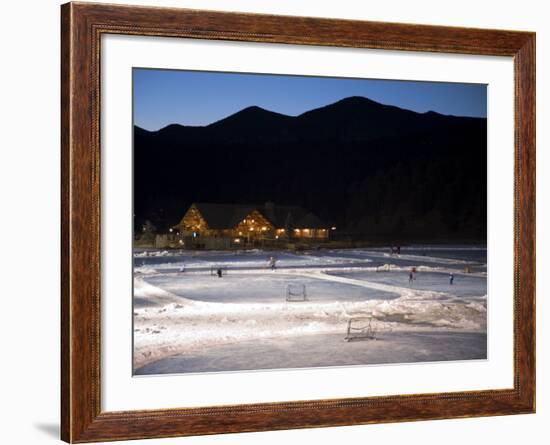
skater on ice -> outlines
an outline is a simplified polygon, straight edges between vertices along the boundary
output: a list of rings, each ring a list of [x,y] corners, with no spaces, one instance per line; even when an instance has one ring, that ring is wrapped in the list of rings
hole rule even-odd
[[[179,273],[184,273],[185,271],[185,264],[183,261],[182,264],[180,268],[179,269]]]
[[[413,281],[416,280],[416,267],[412,267],[409,274],[409,284],[413,284]]]
[[[270,270],[275,270],[276,268],[276,261],[275,257],[271,256],[269,259],[269,267],[272,269]]]
[[[454,274],[452,273],[451,272],[449,277],[450,285],[453,285],[454,278]]]

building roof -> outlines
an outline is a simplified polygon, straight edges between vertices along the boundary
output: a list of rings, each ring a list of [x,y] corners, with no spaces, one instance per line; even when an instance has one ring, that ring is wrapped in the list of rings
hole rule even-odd
[[[234,227],[254,210],[256,210],[254,206],[243,205],[225,204],[201,203],[194,203],[193,205],[198,209],[210,229],[225,229]]]
[[[291,228],[326,228],[327,226],[315,215],[298,206],[282,206],[269,203],[261,205],[223,204],[205,203],[194,203],[193,205],[198,209],[210,229],[226,229],[235,227],[254,210],[259,212],[277,228],[286,228],[287,226]]]

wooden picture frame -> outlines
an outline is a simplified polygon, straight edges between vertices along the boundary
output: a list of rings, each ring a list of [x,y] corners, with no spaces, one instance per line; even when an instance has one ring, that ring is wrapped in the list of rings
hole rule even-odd
[[[314,427],[527,413],[535,412],[535,33],[281,16],[83,3],[69,3],[62,6],[61,89],[62,204],[61,281],[61,438],[70,443]],[[311,45],[504,56],[514,57],[515,80],[514,303],[514,389],[358,398],[122,412],[102,412],[100,400],[100,282],[100,70],[101,38],[102,34],[117,34]]]

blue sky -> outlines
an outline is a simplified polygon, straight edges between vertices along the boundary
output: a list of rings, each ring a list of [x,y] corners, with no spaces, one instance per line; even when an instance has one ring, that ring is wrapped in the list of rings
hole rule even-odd
[[[320,107],[350,96],[364,96],[381,103],[421,112],[432,111],[460,116],[486,117],[486,84],[473,84],[337,78],[298,76],[230,73],[133,68],[134,124],[149,130],[156,130],[173,123],[196,126],[207,125],[249,106],[254,105],[273,111],[294,116],[314,108]]]

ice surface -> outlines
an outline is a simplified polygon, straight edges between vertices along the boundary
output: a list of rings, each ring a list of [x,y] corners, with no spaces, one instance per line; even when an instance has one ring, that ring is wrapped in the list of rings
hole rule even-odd
[[[345,277],[402,287],[407,287],[413,289],[442,292],[458,297],[484,297],[487,293],[486,278],[469,274],[454,274],[453,286],[450,284],[449,275],[448,273],[427,272],[419,271],[415,274],[415,279],[409,284],[409,273],[407,269],[406,271],[376,272],[369,271],[351,272],[341,272],[337,271],[329,273],[338,276]]]
[[[327,266],[340,266],[357,262],[357,258],[348,258],[344,256],[335,255],[329,252],[305,252],[301,254],[277,251],[263,251],[253,250],[249,251],[222,252],[216,251],[196,251],[192,252],[180,251],[174,251],[169,254],[149,252],[145,257],[142,252],[134,253],[134,266],[139,267],[150,266],[158,270],[169,271],[177,271],[184,263],[187,270],[209,270],[220,265],[230,268],[254,268],[267,269],[270,257],[275,257],[277,268],[296,267]],[[361,259],[362,265],[372,261],[366,257]]]
[[[400,294],[354,285],[349,285],[336,282],[325,282],[311,276],[292,274],[286,274],[279,271],[266,271],[258,274],[230,273],[219,279],[216,275],[180,273],[176,276],[170,275],[162,275],[146,278],[147,282],[180,296],[195,300],[215,302],[237,302],[241,303],[266,302],[281,302],[285,300],[288,285],[298,286],[305,285],[306,289],[307,299],[311,301],[361,301],[373,299],[389,299],[398,298]]]
[[[325,334],[252,340],[231,344],[218,345],[207,350],[168,357],[142,367],[136,371],[136,375],[161,374],[169,374],[187,372],[205,372],[271,369],[280,368],[282,363],[288,368],[300,368],[325,366],[342,366],[441,361],[486,359],[487,353],[486,333],[432,332],[395,332],[382,334],[375,340],[361,340],[343,343],[341,334]]]
[[[360,249],[318,250],[299,254],[287,252],[220,252],[152,251],[135,253],[134,288],[134,369],[148,369],[155,373],[212,370],[212,358],[202,357],[200,351],[220,351],[219,370],[242,369],[235,359],[230,363],[221,356],[230,349],[240,358],[246,353],[245,343],[251,345],[248,362],[259,363],[256,355],[265,349],[264,363],[280,363],[278,367],[317,366],[318,361],[309,353],[309,362],[299,363],[288,355],[278,356],[275,352],[282,344],[291,345],[290,356],[304,351],[303,338],[320,349],[325,335],[338,344],[345,335],[348,319],[358,317],[371,317],[386,338],[387,351],[374,354],[381,363],[390,363],[422,360],[419,355],[425,349],[425,360],[469,359],[483,357],[486,329],[486,276],[485,253],[482,248],[458,247],[402,248],[402,256],[390,255],[388,249]],[[289,284],[306,286],[308,300],[303,302],[285,302],[286,289]],[[436,341],[429,340],[443,333],[449,334],[445,339],[450,349],[443,355],[437,352]],[[411,287],[407,282],[410,267],[417,267],[417,279]],[[228,273],[221,278],[210,273],[211,267],[223,267]],[[276,271],[269,270],[267,263],[270,256],[278,258]],[[334,356],[334,364],[351,362],[343,352],[341,357]],[[193,366],[181,365],[180,357],[193,357]],[[476,273],[466,274],[461,272],[465,265],[477,268]],[[398,333],[429,334],[433,337],[406,337]],[[168,371],[160,361],[174,356]],[[455,275],[454,286],[448,285],[448,275],[451,270]],[[184,263],[186,272],[177,273]]]

